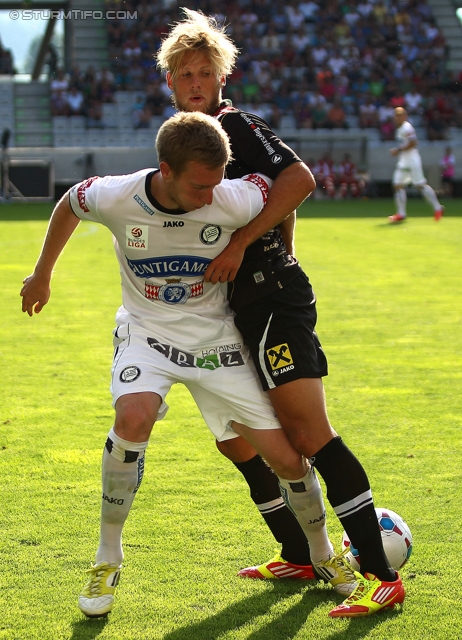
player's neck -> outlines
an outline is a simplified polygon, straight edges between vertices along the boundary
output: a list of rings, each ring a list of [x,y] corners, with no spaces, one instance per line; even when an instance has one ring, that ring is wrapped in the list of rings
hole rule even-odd
[[[151,179],[150,190],[151,188],[151,193],[155,200],[164,208],[173,210],[178,209],[178,205],[175,201],[171,199],[168,192],[165,181],[160,170],[154,173]]]

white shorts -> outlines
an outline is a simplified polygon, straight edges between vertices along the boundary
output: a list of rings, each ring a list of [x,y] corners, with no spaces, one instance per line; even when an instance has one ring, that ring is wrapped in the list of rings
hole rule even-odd
[[[124,325],[117,328],[114,339],[115,352],[113,361],[111,390],[114,405],[119,397],[130,393],[149,392],[157,393],[163,401],[158,414],[158,421],[166,415],[168,407],[164,399],[174,383],[182,383],[189,389],[207,425],[217,440],[222,441],[239,435],[229,426],[230,421],[235,421],[254,429],[277,429],[281,428],[269,399],[260,386],[254,366],[247,349],[244,345],[238,350],[203,356],[199,354],[188,353],[159,340],[137,328],[133,331],[133,325]]]
[[[427,182],[423,172],[420,154],[416,153],[412,158],[404,160],[400,159],[397,164],[393,176],[393,185],[407,185],[412,184],[415,186],[424,186]]]

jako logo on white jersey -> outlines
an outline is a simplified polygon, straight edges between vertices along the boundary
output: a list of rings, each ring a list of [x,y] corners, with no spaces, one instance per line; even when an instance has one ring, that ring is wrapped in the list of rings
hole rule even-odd
[[[204,273],[211,259],[197,256],[180,256],[171,256],[153,257],[142,259],[132,260],[127,258],[128,265],[137,277],[143,278],[158,277],[165,277],[175,275],[189,276],[191,277]]]
[[[149,227],[145,225],[126,225],[126,247],[132,249],[147,250],[148,246],[148,241]]]

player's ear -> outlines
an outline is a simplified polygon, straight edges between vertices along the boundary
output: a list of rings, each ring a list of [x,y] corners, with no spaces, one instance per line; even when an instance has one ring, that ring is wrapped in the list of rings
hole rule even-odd
[[[172,170],[170,166],[167,162],[163,161],[161,161],[159,165],[159,169],[161,173],[163,179],[167,179],[173,174]]]
[[[224,75],[220,77],[220,83],[223,88],[226,84],[226,75],[225,77]]]
[[[170,72],[167,72],[166,76],[166,80],[168,88],[172,90],[172,77]]]

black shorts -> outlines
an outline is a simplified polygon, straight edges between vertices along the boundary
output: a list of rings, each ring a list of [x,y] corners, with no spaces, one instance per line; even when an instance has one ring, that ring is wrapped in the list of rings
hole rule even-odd
[[[319,378],[327,375],[328,371],[326,358],[315,330],[317,317],[315,296],[307,276],[303,272],[274,294],[262,298],[239,309],[235,318],[236,325],[243,335],[246,343],[249,347],[262,384],[264,391],[301,378]]]

